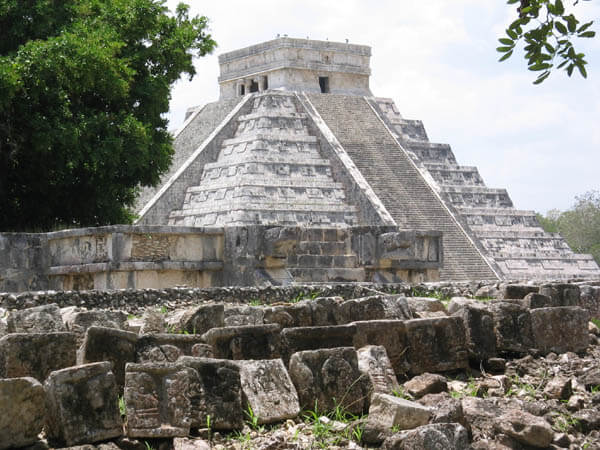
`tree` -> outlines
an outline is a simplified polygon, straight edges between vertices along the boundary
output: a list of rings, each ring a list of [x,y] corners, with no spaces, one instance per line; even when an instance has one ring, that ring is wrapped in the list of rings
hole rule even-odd
[[[0,42],[0,193],[0,230],[47,229],[59,226],[90,226],[131,221],[130,207],[140,186],[157,184],[160,176],[169,166],[173,149],[164,114],[168,111],[171,85],[183,74],[194,75],[193,56],[210,53],[216,45],[207,31],[207,17],[189,17],[187,5],[180,4],[172,16],[161,0],[0,0],[0,26],[4,35]]]
[[[538,84],[544,81],[550,74],[553,68],[564,69],[570,77],[576,67],[582,77],[587,78],[585,55],[576,51],[572,42],[576,38],[591,38],[595,36],[595,32],[590,29],[594,21],[580,23],[573,13],[567,13],[561,0],[507,0],[508,5],[518,4],[516,12],[517,17],[506,30],[506,35],[499,39],[501,46],[496,49],[503,54],[499,61],[504,61],[511,57],[518,42],[524,41],[525,58],[530,71],[540,72],[533,84]],[[578,4],[580,0],[573,0],[573,7]]]
[[[540,223],[545,230],[551,232],[558,232],[562,235],[573,250],[578,253],[590,253],[600,265],[600,191],[590,191],[581,196],[576,197],[575,205],[569,210],[562,212],[555,210],[549,211],[546,217],[539,215]]]

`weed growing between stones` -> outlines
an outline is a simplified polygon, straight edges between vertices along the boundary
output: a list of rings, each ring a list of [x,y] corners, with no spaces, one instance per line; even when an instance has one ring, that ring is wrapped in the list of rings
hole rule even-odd
[[[575,418],[572,415],[563,413],[559,413],[559,414],[555,419],[553,424],[553,428],[557,431],[564,433],[567,433],[580,427],[580,422]]]
[[[248,420],[246,420],[246,424],[253,430],[258,431],[259,433],[264,431],[264,426],[260,426],[259,423],[259,419],[258,415],[255,414],[250,404],[248,402],[247,408],[244,412],[245,414],[248,418]]]
[[[118,400],[119,410],[121,416],[124,421],[125,421],[126,415],[126,405],[125,400],[123,396],[119,396]]]
[[[591,318],[590,320],[596,327],[600,328],[600,319],[596,318]]]
[[[314,409],[306,411],[303,417],[306,424],[310,426],[318,448],[326,449],[343,443],[350,440],[361,443],[364,430],[364,421],[366,416],[362,415],[356,415],[349,412],[339,403],[334,399],[335,408],[331,411],[327,412],[319,411],[317,402],[315,401]]]

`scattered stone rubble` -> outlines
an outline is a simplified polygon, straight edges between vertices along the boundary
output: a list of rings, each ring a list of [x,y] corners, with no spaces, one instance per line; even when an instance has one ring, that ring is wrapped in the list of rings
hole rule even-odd
[[[350,296],[319,296],[318,287],[306,287],[306,298],[296,295],[284,301],[227,303],[187,297],[181,303],[157,301],[155,306],[116,309],[52,304],[0,310],[0,449],[17,448],[41,449],[60,448],[116,450],[233,448],[282,449],[327,448],[442,449],[526,449],[539,448],[600,449],[600,345],[598,285],[579,283],[538,285],[513,283],[498,285],[443,284],[402,287],[402,294],[378,291],[378,286],[356,286]],[[334,287],[322,287],[329,294]]]

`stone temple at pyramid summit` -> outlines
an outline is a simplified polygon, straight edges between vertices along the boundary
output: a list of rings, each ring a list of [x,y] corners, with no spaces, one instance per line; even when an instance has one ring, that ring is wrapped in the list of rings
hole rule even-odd
[[[597,277],[600,270],[590,255],[575,254],[560,235],[543,231],[533,211],[516,210],[506,189],[487,187],[476,167],[458,164],[450,145],[430,142],[421,121],[404,118],[391,98],[375,97],[369,87],[371,50],[369,46],[283,37],[220,55],[220,101],[188,109],[185,123],[175,136],[174,165],[157,188],[144,190],[138,201],[139,224],[162,224],[199,227],[257,225],[331,227],[391,226],[403,230],[440,231],[443,258],[438,277],[450,280]]]
[[[600,278],[600,269],[590,255],[575,254],[560,235],[543,231],[534,212],[515,209],[506,189],[487,187],[476,167],[458,164],[450,145],[430,142],[422,122],[404,118],[391,98],[375,97],[369,87],[371,50],[369,46],[283,37],[220,55],[220,100],[189,109],[183,126],[174,136],[175,151],[172,166],[156,187],[142,190],[136,203],[136,224],[62,231],[35,235],[0,233],[0,291],[53,289],[57,290],[274,285],[313,283],[491,280],[563,280]]]

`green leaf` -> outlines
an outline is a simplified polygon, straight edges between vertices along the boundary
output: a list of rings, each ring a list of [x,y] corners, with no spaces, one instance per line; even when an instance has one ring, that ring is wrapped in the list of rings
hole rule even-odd
[[[512,45],[514,44],[513,40],[506,38],[501,38],[500,37],[499,42],[505,45],[513,46]]]
[[[556,52],[554,47],[550,44],[547,42],[543,44],[546,49],[550,54],[554,54]]]
[[[546,71],[537,78],[533,83],[535,85],[537,85],[541,83],[546,79],[547,79],[550,74],[550,71]]]
[[[546,70],[552,67],[552,64],[542,63],[537,63],[527,68],[531,71],[537,71]]]
[[[513,47],[498,47],[495,49],[499,52],[504,52],[502,53],[506,52],[511,51]]]
[[[561,0],[556,0],[555,5],[555,7],[556,15],[560,15],[564,14],[564,8],[563,4]]]
[[[583,78],[587,78],[587,72],[584,66],[584,64],[578,64],[577,67],[578,68],[580,73],[583,77]]]
[[[512,56],[513,52],[513,50],[511,50],[503,55],[498,61],[501,62],[506,60]]]
[[[515,40],[518,38],[518,34],[512,29],[510,28],[506,30],[507,35],[512,39]]]
[[[581,26],[577,31],[579,33],[581,33],[588,29],[593,23],[595,21],[590,21]]]
[[[555,24],[556,29],[562,34],[568,34],[567,28],[562,23],[557,21]]]
[[[596,34],[595,31],[587,31],[577,35],[580,38],[593,38],[595,35]]]

